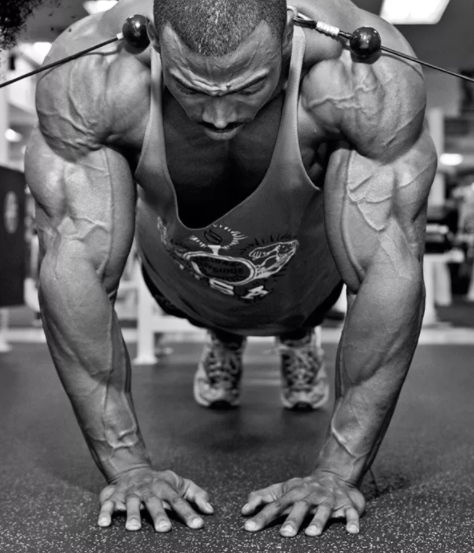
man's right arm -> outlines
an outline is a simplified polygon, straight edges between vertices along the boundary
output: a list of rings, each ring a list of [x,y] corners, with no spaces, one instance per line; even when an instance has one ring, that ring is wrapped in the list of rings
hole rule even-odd
[[[204,522],[190,503],[207,515],[213,512],[207,493],[190,480],[180,477],[170,470],[156,471],[152,469],[138,425],[131,394],[131,371],[130,362],[113,305],[120,278],[129,253],[134,234],[136,191],[129,164],[123,155],[107,145],[113,127],[119,135],[128,112],[115,103],[116,96],[124,104],[124,91],[118,94],[121,71],[108,58],[98,55],[83,58],[44,74],[38,83],[37,102],[39,128],[34,131],[27,150],[25,163],[27,181],[35,199],[40,251],[39,287],[41,308],[48,344],[56,367],[94,459],[110,484],[100,494],[99,526],[110,526],[114,512],[127,511],[126,529],[136,530],[141,527],[141,505],[145,506],[152,518],[157,531],[166,532],[172,528],[165,509],[170,508],[191,528],[200,528]],[[70,36],[52,50],[49,60],[69,53],[69,42],[81,44],[80,33],[73,41]]]
[[[128,164],[120,154],[106,147],[72,152],[68,159],[54,151],[38,128],[31,139],[26,156],[26,176],[37,206],[37,222],[41,253],[39,280],[40,301],[47,340],[54,362],[95,461],[110,483],[124,472],[150,464],[139,430],[130,394],[130,362],[114,309],[113,301],[132,242],[134,230],[135,188]]]
[[[191,528],[200,528],[204,522],[189,503],[194,503],[205,515],[213,512],[207,492],[190,480],[181,477],[169,470],[157,472],[152,469],[139,429],[131,395],[131,370],[129,357],[114,309],[113,302],[134,234],[135,190],[128,163],[120,154],[106,147],[77,152],[66,159],[49,145],[38,128],[33,133],[26,155],[26,177],[37,205],[37,221],[41,260],[39,278],[40,301],[47,341],[56,367],[94,459],[109,483],[100,496],[99,526],[109,526],[115,511],[127,511],[126,529],[137,530],[141,527],[140,505],[144,504],[151,515],[156,531],[165,532],[172,528],[165,509],[170,508]]]

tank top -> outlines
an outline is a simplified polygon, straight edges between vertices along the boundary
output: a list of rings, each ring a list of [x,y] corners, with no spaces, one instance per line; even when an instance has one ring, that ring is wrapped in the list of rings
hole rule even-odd
[[[299,89],[305,49],[305,34],[299,27],[295,27],[288,80],[278,134],[269,168],[258,188],[242,202],[208,226],[198,229],[186,227],[179,218],[176,194],[167,167],[162,114],[162,83],[160,59],[157,53],[151,56],[151,108],[142,151],[135,175],[136,182],[140,185],[137,207],[136,242],[145,269],[154,284],[169,301],[186,315],[209,328],[217,328],[244,335],[274,335],[298,328],[334,288],[340,280],[325,235],[322,192],[310,179],[304,167],[299,146],[297,127]]]

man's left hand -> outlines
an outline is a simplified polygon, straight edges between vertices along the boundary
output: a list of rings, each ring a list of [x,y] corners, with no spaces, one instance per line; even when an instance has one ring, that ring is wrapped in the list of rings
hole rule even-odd
[[[281,515],[289,514],[280,530],[280,534],[285,537],[294,537],[297,533],[308,514],[315,514],[304,533],[309,536],[316,536],[320,535],[329,519],[334,518],[345,519],[347,532],[355,534],[359,532],[359,518],[364,513],[366,503],[363,496],[355,486],[346,482],[332,473],[316,471],[311,476],[303,478],[294,478],[251,493],[247,503],[242,510],[242,515],[253,515],[258,508],[264,505],[263,509],[245,523],[245,529],[249,531],[257,531],[262,529]]]

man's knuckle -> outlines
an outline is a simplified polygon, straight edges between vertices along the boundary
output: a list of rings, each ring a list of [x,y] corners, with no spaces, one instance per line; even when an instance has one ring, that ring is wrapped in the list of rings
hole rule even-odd
[[[314,490],[311,490],[307,497],[312,504],[320,503],[319,502],[321,499],[321,495],[318,491],[313,489]]]
[[[359,514],[363,514],[365,512],[366,504],[365,500],[361,500],[363,501],[353,501],[355,509],[357,510]]]
[[[141,497],[142,501],[149,501],[152,497],[153,499],[154,495],[153,493],[150,489],[146,489],[141,492]]]
[[[308,509],[309,508],[314,504],[310,497],[305,497],[303,498],[299,499],[295,502],[295,506],[297,503],[300,507]]]
[[[325,499],[319,502],[319,504],[320,507],[330,510],[333,510],[334,506],[334,501],[331,499]]]
[[[173,488],[168,481],[161,479],[153,481],[152,489],[158,494],[156,495],[161,495],[165,494],[169,495],[175,492]]]
[[[161,475],[163,478],[172,482],[175,482],[178,478],[177,474],[171,470],[169,468],[161,473]]]
[[[299,477],[294,477],[287,481],[286,484],[290,486],[295,486],[295,485],[299,486],[303,483],[303,479]]]
[[[304,489],[306,488],[299,487],[295,487],[286,492],[287,493],[283,496],[287,502],[296,502],[300,500],[300,499],[304,499],[307,494],[307,490]]]
[[[283,499],[275,499],[277,500],[273,501],[271,505],[274,511],[281,511],[285,508],[286,508],[288,501],[284,501]]]
[[[114,486],[109,486],[104,489],[101,492],[99,496],[100,502],[102,503],[107,500],[113,495],[115,490]]]

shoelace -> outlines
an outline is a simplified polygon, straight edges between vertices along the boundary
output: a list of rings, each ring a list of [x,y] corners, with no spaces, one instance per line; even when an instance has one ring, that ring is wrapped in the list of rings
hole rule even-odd
[[[240,357],[244,346],[239,346],[234,349],[223,345],[219,340],[213,340],[207,347],[205,369],[207,376],[212,383],[219,381],[226,380],[232,383],[236,382],[238,376],[241,370],[239,366]]]
[[[302,346],[291,346],[281,343],[275,346],[274,351],[284,356],[283,361],[285,369],[285,377],[289,382],[292,388],[297,389],[307,389],[312,386],[314,379],[318,372],[319,368],[318,360],[313,350],[313,345],[311,342]]]

